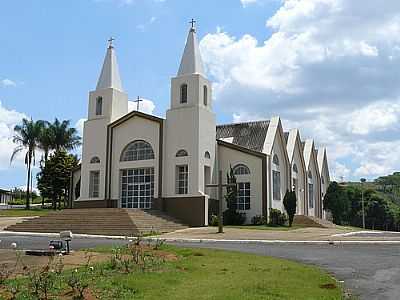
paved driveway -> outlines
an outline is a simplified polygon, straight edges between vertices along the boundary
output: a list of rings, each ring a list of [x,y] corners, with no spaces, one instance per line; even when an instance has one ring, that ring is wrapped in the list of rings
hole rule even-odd
[[[299,261],[304,263],[317,265],[330,272],[339,280],[344,280],[345,286],[356,294],[360,295],[361,299],[375,299],[384,300],[391,299],[396,300],[400,299],[400,245],[324,245],[302,244],[261,244],[256,242],[243,244],[219,242],[209,243],[181,243],[174,243],[179,246],[215,248],[238,251],[262,255],[266,255]],[[0,234],[0,249],[9,248],[12,242],[17,242],[20,249],[46,249],[49,238],[45,237],[17,236],[11,234]],[[91,248],[100,245],[117,245],[126,244],[128,241],[100,238],[74,238],[71,245],[73,249]]]

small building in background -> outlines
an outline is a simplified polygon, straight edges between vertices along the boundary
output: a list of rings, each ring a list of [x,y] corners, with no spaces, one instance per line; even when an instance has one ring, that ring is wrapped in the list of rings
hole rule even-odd
[[[0,189],[0,205],[7,205],[10,200],[12,200],[12,195],[11,191],[2,189]]]

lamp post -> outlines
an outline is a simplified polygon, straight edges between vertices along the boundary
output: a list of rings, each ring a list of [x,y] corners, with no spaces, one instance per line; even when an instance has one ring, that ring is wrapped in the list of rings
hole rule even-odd
[[[362,200],[362,217],[363,229],[365,229],[365,218],[364,201],[364,184],[366,181],[365,177],[360,179],[361,184]]]

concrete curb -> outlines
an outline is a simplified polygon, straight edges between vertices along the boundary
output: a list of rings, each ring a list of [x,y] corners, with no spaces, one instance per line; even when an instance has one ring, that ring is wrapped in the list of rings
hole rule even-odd
[[[179,243],[220,243],[251,244],[305,244],[326,245],[357,244],[372,245],[377,244],[400,245],[400,240],[256,240],[258,239],[250,240],[224,239],[208,239],[186,238],[173,238],[153,236],[143,237],[142,240],[153,241],[162,240],[166,242]],[[0,237],[3,235],[29,236],[48,237],[59,237],[59,233],[44,233],[22,232],[0,231]],[[80,234],[73,234],[73,238],[99,238],[115,240],[132,240],[137,239],[137,237],[117,236],[98,235]]]

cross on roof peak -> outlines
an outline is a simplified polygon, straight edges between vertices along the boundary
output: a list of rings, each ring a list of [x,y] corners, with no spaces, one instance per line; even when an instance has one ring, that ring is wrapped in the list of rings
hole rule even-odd
[[[196,28],[195,27],[196,21],[192,18],[190,22],[188,23],[191,24],[191,31],[195,31]]]
[[[116,39],[112,37],[111,36],[108,40],[109,44],[109,48],[113,48],[113,41]]]
[[[137,95],[137,99],[133,101],[133,102],[137,103],[137,109],[135,110],[139,111],[139,106],[140,102],[145,101],[142,99],[138,96]]]

